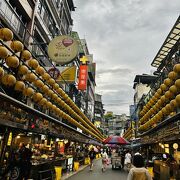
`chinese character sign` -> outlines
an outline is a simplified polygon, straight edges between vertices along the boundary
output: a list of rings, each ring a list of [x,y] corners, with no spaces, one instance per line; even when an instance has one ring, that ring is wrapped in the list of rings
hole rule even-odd
[[[87,77],[88,69],[87,65],[80,65],[79,74],[79,78],[78,89],[81,90],[86,90],[87,84]]]

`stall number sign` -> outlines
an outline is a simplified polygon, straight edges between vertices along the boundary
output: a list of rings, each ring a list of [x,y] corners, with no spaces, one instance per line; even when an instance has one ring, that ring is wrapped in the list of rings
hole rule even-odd
[[[79,77],[78,90],[86,90],[87,86],[87,80],[88,70],[88,66],[86,65],[80,65],[79,73]]]

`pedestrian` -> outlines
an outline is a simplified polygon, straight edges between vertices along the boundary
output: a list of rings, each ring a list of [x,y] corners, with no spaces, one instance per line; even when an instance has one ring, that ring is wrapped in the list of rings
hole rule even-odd
[[[142,156],[143,155],[138,155],[140,154],[136,155],[135,155],[133,159],[133,163],[134,167],[130,169],[127,180],[152,180],[152,178],[149,172],[144,166],[144,160]]]
[[[126,166],[127,170],[130,170],[131,166],[131,159],[132,157],[129,151],[130,150],[128,150],[125,155],[124,165]]]
[[[31,163],[32,151],[28,148],[26,148],[24,143],[22,141],[19,145],[18,153],[19,157],[19,162],[20,172],[20,176],[19,180],[23,180],[21,179],[27,180],[29,177],[31,169]]]
[[[121,163],[123,169],[124,167],[125,155],[125,150],[123,148],[120,154],[121,156]]]
[[[104,172],[106,168],[108,161],[108,156],[105,150],[103,150],[102,153],[102,172]]]
[[[90,148],[92,149],[89,151],[90,165],[90,169],[92,172],[93,162],[96,156],[96,154],[94,150],[94,148]]]

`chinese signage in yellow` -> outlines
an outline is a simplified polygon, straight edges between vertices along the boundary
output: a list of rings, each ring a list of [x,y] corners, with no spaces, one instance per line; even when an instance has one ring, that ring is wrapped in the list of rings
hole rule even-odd
[[[75,59],[78,54],[79,49],[77,41],[70,36],[64,35],[63,35],[55,37],[49,44],[48,47],[48,54],[51,59],[58,64],[62,64],[60,65],[66,64],[70,62]]]

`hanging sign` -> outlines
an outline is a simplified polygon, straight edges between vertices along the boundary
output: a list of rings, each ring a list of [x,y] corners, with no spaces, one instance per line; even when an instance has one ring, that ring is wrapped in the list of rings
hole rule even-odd
[[[79,77],[78,90],[86,90],[87,86],[87,81],[88,67],[87,65],[80,65],[79,72]]]
[[[77,41],[70,36],[64,35],[63,35],[55,37],[49,44],[48,47],[48,54],[51,59],[58,64],[62,64],[61,65],[69,63],[76,58],[77,55],[79,50]]]

